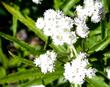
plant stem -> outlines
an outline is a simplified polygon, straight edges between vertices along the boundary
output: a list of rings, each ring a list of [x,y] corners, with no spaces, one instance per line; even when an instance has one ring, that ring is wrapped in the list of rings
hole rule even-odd
[[[74,84],[74,87],[78,87],[78,84]]]
[[[71,86],[72,87],[74,87],[72,83]]]
[[[75,45],[71,45],[70,47],[73,51],[76,57],[77,57],[78,54],[74,46]]]

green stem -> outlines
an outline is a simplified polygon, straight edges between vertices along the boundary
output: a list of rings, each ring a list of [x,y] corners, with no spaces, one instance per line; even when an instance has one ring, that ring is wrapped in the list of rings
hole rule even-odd
[[[75,45],[71,45],[70,47],[73,51],[76,57],[77,57],[78,54],[74,46]]]
[[[74,84],[74,87],[78,87],[78,84]]]
[[[74,87],[72,83],[71,86],[72,87]]]

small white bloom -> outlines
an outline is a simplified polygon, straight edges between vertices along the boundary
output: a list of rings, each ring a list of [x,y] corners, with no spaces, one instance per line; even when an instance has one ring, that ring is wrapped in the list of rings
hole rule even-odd
[[[31,0],[36,4],[41,4],[41,1],[43,0]]]
[[[39,57],[34,60],[34,65],[35,63],[37,67],[38,65],[41,69],[41,72],[45,73],[44,74],[48,72],[53,72],[54,70],[54,65],[55,67],[54,63],[56,60],[57,55],[56,54],[54,51],[47,51],[45,54],[41,54]]]
[[[76,9],[77,15],[80,20],[86,20],[87,16],[86,14],[87,12],[83,7],[79,5],[79,6],[76,7]]]
[[[33,87],[46,87],[43,85],[32,85],[34,86],[30,86]]]
[[[110,67],[106,68],[107,76],[109,80],[110,78]]]
[[[83,38],[87,37],[89,33],[89,29],[86,24],[85,21],[86,20],[81,19],[76,17],[75,19],[74,17],[74,23],[76,26],[76,34],[82,38]]]
[[[40,18],[37,19],[36,25],[39,29],[43,29],[45,24],[44,21],[44,19],[40,17]]]
[[[77,26],[76,29],[76,34],[82,38],[86,38],[88,36],[89,32],[89,28],[88,27],[84,25],[85,26]]]
[[[90,78],[93,78],[91,77],[95,76],[95,74],[96,70],[91,68],[90,66],[90,68],[88,67],[89,63],[87,58],[87,54],[85,53],[80,52],[76,59],[73,59],[70,63],[66,63],[64,66],[65,72],[64,70],[64,75],[65,79],[69,80],[70,83],[75,84],[83,84],[84,82],[84,80],[86,76]]]
[[[96,12],[96,14],[94,13],[91,18],[91,20],[93,23],[97,23],[100,22],[101,18]]]
[[[90,68],[86,71],[86,75],[88,78],[92,78],[92,77],[96,75],[94,74],[98,71],[97,70],[93,68],[94,69]]]

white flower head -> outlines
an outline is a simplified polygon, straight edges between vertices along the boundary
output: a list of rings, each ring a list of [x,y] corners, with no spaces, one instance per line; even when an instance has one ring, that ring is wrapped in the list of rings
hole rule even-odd
[[[76,7],[76,9],[77,15],[80,20],[86,20],[87,16],[86,14],[86,10],[81,6],[80,5]]]
[[[88,36],[89,32],[89,28],[85,25],[80,25],[82,26],[77,26],[76,28],[76,32],[78,36],[80,36],[82,38],[86,38]]]
[[[71,18],[64,15],[63,12],[58,10],[59,11],[54,11],[53,9],[49,9],[45,11],[44,14],[43,20],[43,24],[41,24],[41,20],[43,19],[40,19],[40,22],[38,18],[38,24],[40,27],[41,26],[43,32],[44,32],[44,34],[51,37],[55,45],[63,45],[65,43],[70,45],[71,43],[71,45],[75,43],[77,38],[75,34],[75,33],[72,32],[71,29],[73,26],[73,19],[71,19]],[[36,22],[36,25],[38,28],[37,24]],[[40,25],[45,25],[43,26]]]
[[[44,74],[48,72],[53,72],[54,71],[54,67],[55,65],[54,64],[56,60],[57,54],[53,51],[48,51],[44,54],[41,54],[39,57],[34,60],[34,64],[37,64],[35,65],[41,68],[41,72],[45,73]]]
[[[73,59],[70,63],[66,63],[64,66],[65,72],[64,70],[64,75],[65,79],[69,80],[70,83],[75,84],[83,84],[84,82],[85,77],[92,78],[94,76],[95,76],[96,71],[93,67],[93,70],[90,66],[90,68],[88,68],[89,63],[87,58],[87,54],[85,53],[80,52],[76,59]]]
[[[43,0],[31,0],[36,4],[41,4],[41,1]]]

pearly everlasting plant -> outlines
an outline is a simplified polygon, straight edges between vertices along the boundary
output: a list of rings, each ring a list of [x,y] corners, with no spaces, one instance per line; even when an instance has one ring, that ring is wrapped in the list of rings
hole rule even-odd
[[[4,33],[0,32],[0,86],[7,87],[11,85],[16,87],[20,86],[25,87],[61,87],[65,86],[72,87],[109,87],[110,73],[110,69],[105,67],[109,67],[110,51],[110,34],[109,36],[110,29],[109,24],[110,26],[109,13],[109,6],[104,6],[106,1],[102,0],[74,0],[33,0],[26,2],[26,7],[22,8],[18,8],[12,3],[11,5],[15,6],[14,8],[10,6],[3,2],[2,3],[5,8],[13,15],[12,20],[9,25],[12,23],[12,26],[9,28],[13,30],[12,35],[8,35]],[[2,43],[2,37],[12,42],[6,47],[9,59],[5,57],[8,57],[2,53],[6,50],[2,48],[5,47]],[[20,36],[22,30],[17,30],[18,28],[25,29],[25,37],[24,35]],[[27,28],[21,27],[19,23],[17,24],[18,20],[22,22]],[[105,13],[107,17],[102,19],[102,17]],[[21,3],[23,0],[18,0],[17,2]],[[33,17],[34,20],[32,20],[29,16]],[[23,14],[19,13],[21,9]],[[27,9],[29,5],[31,8]],[[14,67],[16,70],[12,71]],[[36,85],[38,84],[44,84],[42,85]],[[3,10],[0,8],[1,12]],[[1,29],[2,31],[2,27],[0,25]],[[31,29],[27,31],[26,29]],[[4,39],[3,43],[5,43]],[[13,84],[16,83],[17,85]]]

